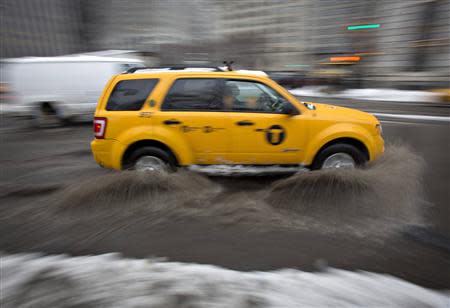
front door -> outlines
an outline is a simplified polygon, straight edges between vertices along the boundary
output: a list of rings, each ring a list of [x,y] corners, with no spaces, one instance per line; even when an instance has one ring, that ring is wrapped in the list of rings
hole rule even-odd
[[[305,126],[301,115],[284,114],[284,104],[292,104],[271,88],[262,83],[244,80],[226,80],[225,88],[233,89],[235,96],[234,105],[228,114],[229,119],[228,126],[231,132],[232,140],[230,158],[234,163],[241,164],[298,164],[302,162],[305,137]]]

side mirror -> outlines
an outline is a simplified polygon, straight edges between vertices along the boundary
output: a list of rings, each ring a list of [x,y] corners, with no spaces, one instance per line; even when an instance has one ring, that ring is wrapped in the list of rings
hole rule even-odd
[[[299,113],[297,109],[290,103],[289,102],[285,102],[283,105],[282,109],[282,113],[285,114],[292,116],[298,115]]]

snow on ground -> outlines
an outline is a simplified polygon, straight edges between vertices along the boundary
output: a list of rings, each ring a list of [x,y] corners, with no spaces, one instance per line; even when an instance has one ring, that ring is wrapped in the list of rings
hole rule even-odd
[[[409,102],[439,102],[441,94],[423,91],[412,91],[392,89],[369,89],[349,89],[344,91],[339,94],[340,97],[345,98],[363,99],[372,100],[388,101]]]
[[[289,90],[290,93],[297,96],[320,97],[328,97],[332,96],[325,92],[325,91],[327,87],[325,86],[305,86],[305,87],[293,89]]]
[[[124,259],[115,254],[81,257],[55,256],[42,256],[35,254],[24,254],[20,255],[2,255],[1,260],[1,308],[16,307],[200,307],[385,307],[447,307],[450,303],[449,293],[432,291],[391,276],[366,272],[355,272],[333,269],[318,273],[312,273],[291,269],[287,269],[270,272],[240,272],[214,266],[145,260]]]
[[[341,92],[331,93],[326,92],[327,86],[308,86],[291,90],[289,91],[294,95],[300,96],[321,97],[326,97],[343,98],[367,100],[384,101],[409,102],[439,102],[440,100],[441,94],[424,91],[416,91],[392,89],[383,88],[377,89],[365,88],[367,89],[348,89]]]

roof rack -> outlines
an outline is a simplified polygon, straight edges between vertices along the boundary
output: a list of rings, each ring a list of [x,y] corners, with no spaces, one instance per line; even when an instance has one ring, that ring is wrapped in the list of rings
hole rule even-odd
[[[222,68],[215,66],[161,66],[157,67],[134,67],[129,69],[122,74],[129,74],[134,73],[139,70],[168,70],[166,71],[175,70],[198,69],[209,69],[213,70],[217,72],[223,72],[227,71]]]

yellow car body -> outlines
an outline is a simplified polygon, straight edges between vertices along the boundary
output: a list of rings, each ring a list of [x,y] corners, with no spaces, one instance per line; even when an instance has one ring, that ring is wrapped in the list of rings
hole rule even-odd
[[[282,87],[263,74],[257,74],[250,71],[243,72],[237,71],[145,70],[141,72],[116,75],[107,84],[98,102],[95,114],[94,129],[97,137],[92,141],[91,146],[95,160],[103,167],[121,170],[127,167],[127,160],[133,152],[141,147],[148,146],[159,148],[169,154],[177,166],[228,164],[251,165],[294,165],[311,166],[319,153],[329,145],[339,143],[351,144],[363,153],[368,161],[376,160],[384,151],[384,143],[380,132],[381,128],[379,121],[374,116],[361,111],[329,105],[301,102]],[[224,110],[220,109],[208,110],[164,110],[164,102],[175,83],[181,79],[205,79],[214,83],[231,82],[243,84],[242,89],[257,87],[274,94],[285,104],[289,104],[289,114],[278,112],[249,112],[245,110]],[[108,110],[107,105],[112,92],[124,81],[144,79],[154,80],[154,86],[140,107],[135,110]],[[126,89],[121,92],[120,98],[135,95],[136,91]],[[272,102],[272,98],[265,96],[266,101]],[[183,95],[173,90],[174,95]]]

